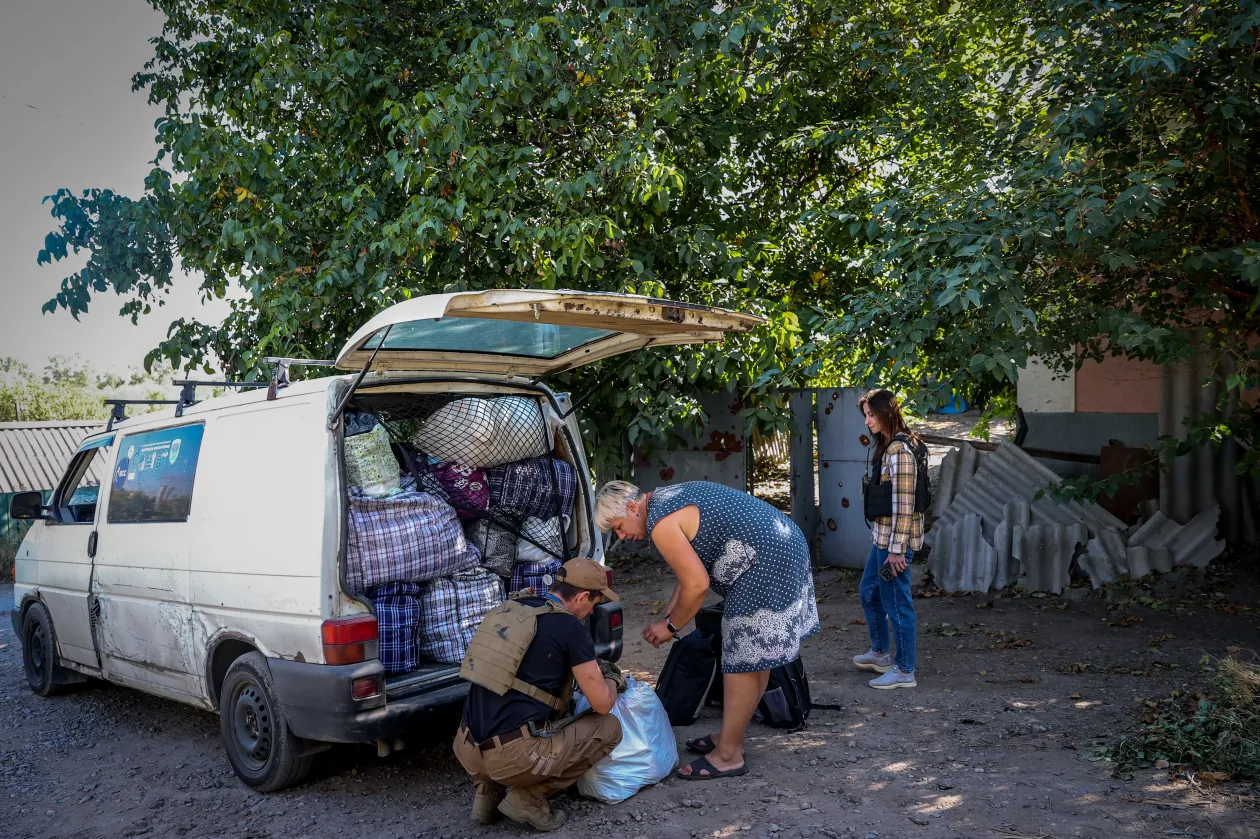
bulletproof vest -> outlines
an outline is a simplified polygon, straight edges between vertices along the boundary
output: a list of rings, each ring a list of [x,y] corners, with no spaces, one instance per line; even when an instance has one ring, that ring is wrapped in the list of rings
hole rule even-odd
[[[567,675],[560,698],[516,677],[520,665],[536,633],[537,619],[540,615],[554,613],[567,613],[563,607],[546,598],[540,606],[528,606],[514,596],[488,613],[475,632],[461,666],[460,677],[502,696],[509,690],[515,690],[549,706],[555,711],[562,713],[567,709],[574,687],[572,673]]]
[[[892,516],[892,484],[882,480],[882,454],[871,463],[873,474],[864,479],[864,515],[867,521]],[[921,443],[917,443],[905,434],[897,433],[892,440],[901,441],[909,448],[915,459],[917,476],[915,490],[914,513],[925,513],[931,507],[931,492],[927,448]]]

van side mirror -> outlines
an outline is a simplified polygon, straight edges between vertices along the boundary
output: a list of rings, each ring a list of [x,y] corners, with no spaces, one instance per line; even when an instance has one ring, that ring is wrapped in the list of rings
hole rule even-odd
[[[16,520],[35,520],[45,518],[46,514],[42,494],[38,491],[29,491],[15,494],[11,499],[9,509],[9,517]]]

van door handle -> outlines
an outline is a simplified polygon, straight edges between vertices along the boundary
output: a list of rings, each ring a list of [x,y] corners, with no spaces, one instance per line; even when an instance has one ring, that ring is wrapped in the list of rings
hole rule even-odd
[[[94,530],[89,536],[87,546],[87,554],[90,558],[94,558],[97,550],[98,536],[98,532]]]

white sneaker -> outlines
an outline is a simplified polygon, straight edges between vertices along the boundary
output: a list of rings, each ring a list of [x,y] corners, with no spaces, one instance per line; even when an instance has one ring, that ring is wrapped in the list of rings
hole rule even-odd
[[[877,654],[872,649],[867,652],[854,657],[853,662],[858,668],[882,674],[887,673],[893,666],[892,653]]]
[[[913,673],[906,673],[893,666],[890,671],[870,681],[869,686],[875,689],[886,690],[900,688],[913,688],[917,686],[917,682]]]

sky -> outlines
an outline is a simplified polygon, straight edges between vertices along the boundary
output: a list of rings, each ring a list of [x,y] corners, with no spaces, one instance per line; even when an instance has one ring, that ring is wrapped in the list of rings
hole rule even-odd
[[[132,92],[130,79],[153,53],[148,40],[161,32],[162,16],[142,0],[0,0],[0,291],[0,356],[16,356],[40,371],[49,355],[80,355],[97,373],[122,372],[142,364],[145,354],[165,338],[169,323],[182,315],[216,323],[228,314],[227,304],[218,300],[203,306],[197,292],[199,278],[180,274],[166,305],[134,325],[117,313],[124,301],[110,292],[94,299],[89,312],[76,322],[65,309],[45,316],[39,309],[58,292],[62,280],[86,264],[86,254],[41,267],[36,260],[46,234],[56,227],[43,198],[64,187],[78,192],[89,187],[109,188],[126,195],[139,196],[157,150],[153,125],[161,111],[147,104],[145,92]]]

